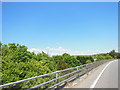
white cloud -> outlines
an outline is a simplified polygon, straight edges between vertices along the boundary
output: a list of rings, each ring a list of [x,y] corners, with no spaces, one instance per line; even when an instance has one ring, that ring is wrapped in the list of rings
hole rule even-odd
[[[30,48],[32,49],[28,49],[28,51],[33,52],[37,54],[37,53],[41,53],[42,51],[46,53],[47,53],[47,50],[43,49],[35,48]]]
[[[106,53],[110,51],[106,50],[74,50],[66,49],[62,47],[54,48],[53,48],[48,47],[44,49],[34,48],[28,49],[28,51],[33,52],[35,52],[37,55],[37,53],[41,53],[42,51],[49,54],[49,56],[58,55],[62,55],[63,53],[67,53],[71,55],[91,55],[101,53]],[[112,49],[111,48],[111,50],[112,50]]]

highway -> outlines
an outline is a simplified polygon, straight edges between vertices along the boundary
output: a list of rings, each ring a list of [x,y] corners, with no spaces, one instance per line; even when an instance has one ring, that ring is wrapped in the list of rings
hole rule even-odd
[[[73,82],[69,87],[69,85],[65,88],[118,88],[118,60],[115,60],[108,62],[99,66],[93,70],[89,73],[78,79]]]

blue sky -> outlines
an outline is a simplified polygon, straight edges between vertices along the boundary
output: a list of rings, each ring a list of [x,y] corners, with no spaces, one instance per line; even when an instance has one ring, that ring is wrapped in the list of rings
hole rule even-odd
[[[23,2],[15,3],[11,2],[13,3],[3,3],[3,9],[2,7],[3,12],[2,14],[3,18],[2,35],[2,42],[5,43],[10,43],[12,42],[26,45],[29,49],[32,48],[44,49],[47,48],[62,48],[72,50],[108,50],[116,49],[118,44],[118,9],[117,2],[98,2],[84,2],[86,3],[80,2],[57,2],[59,3],[51,2],[41,2],[37,3],[29,2]]]

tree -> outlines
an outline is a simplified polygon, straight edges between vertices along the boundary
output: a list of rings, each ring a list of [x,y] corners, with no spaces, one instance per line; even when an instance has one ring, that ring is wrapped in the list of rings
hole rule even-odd
[[[79,63],[86,64],[86,60],[84,56],[78,56],[75,58],[81,62]]]
[[[56,66],[57,68],[57,70],[61,70],[71,67],[64,61],[58,61]]]
[[[1,47],[2,51],[2,69],[1,67],[2,73],[1,72],[0,74],[2,74],[2,83],[4,84],[16,81],[23,79],[32,77],[48,73],[53,72],[52,70],[55,70],[55,65],[52,59],[46,55],[46,54],[42,52],[41,55],[41,56],[38,55],[38,57],[42,57],[47,58],[45,59],[40,60],[40,61],[35,58],[37,57],[36,54],[34,53],[30,53],[32,52],[27,51],[27,47],[26,46],[13,43],[9,43],[7,46],[7,44],[3,44]],[[24,87],[28,88],[27,85],[24,85],[20,87]],[[41,81],[45,80],[46,79],[41,79]],[[36,82],[34,83],[39,83],[40,81]]]
[[[109,52],[110,53],[108,54],[114,58],[118,57],[117,56],[117,52],[116,54],[115,50],[113,50]]]
[[[61,56],[63,56],[63,60],[67,63],[72,67],[74,67],[80,65],[81,65],[80,61],[75,58],[74,56],[70,56],[69,54],[65,53]]]
[[[0,40],[0,42],[0,55],[1,57],[1,52],[2,44]]]
[[[120,53],[117,54],[117,59],[120,59]]]
[[[53,56],[54,61],[57,63],[59,61],[63,60],[63,57],[59,55],[55,56]]]
[[[79,65],[93,62],[95,60],[92,58],[96,58],[98,60],[103,60],[112,58],[112,54],[114,56],[116,56],[116,54],[118,59],[119,57],[120,59],[120,53],[117,53],[114,51],[112,51],[109,56],[109,52],[108,54],[102,54],[86,56],[73,56],[69,54],[65,53],[63,55],[59,55],[50,57],[45,53],[44,52],[36,54],[34,52],[30,52],[26,50],[29,49],[24,45],[20,45],[15,43],[3,44],[0,41],[0,45],[1,47],[0,52],[2,52],[0,59],[2,59],[2,69],[0,66],[0,69],[2,72],[0,75],[2,75],[2,80],[1,80],[3,84],[4,84],[28,78],[44,74],[53,72],[58,70],[62,70],[71,67],[79,66]],[[34,86],[41,83],[47,81],[47,80],[51,80],[55,77],[53,75],[52,78],[48,77],[38,79],[34,80],[31,82],[26,82],[20,85],[19,87],[22,88],[28,88],[33,85]],[[61,75],[66,74],[71,71],[67,71],[63,73],[61,73]],[[40,88],[45,88],[45,86],[44,86]],[[47,86],[49,86],[48,83]],[[64,79],[66,78],[61,78]],[[1,66],[1,62],[0,64]],[[53,83],[55,83],[54,81]]]
[[[87,60],[86,63],[91,63],[91,60]]]

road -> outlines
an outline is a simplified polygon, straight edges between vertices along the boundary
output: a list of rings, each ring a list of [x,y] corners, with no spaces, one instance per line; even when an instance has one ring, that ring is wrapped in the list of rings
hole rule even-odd
[[[93,70],[85,76],[84,77],[85,77],[83,80],[83,77],[78,79],[73,82],[72,85],[69,86],[69,85],[65,88],[118,88],[118,60],[113,60],[115,61],[111,61],[101,65],[95,69]]]
[[[97,82],[95,86],[95,88],[118,88],[118,60],[114,61],[107,66],[109,67],[106,68]]]

